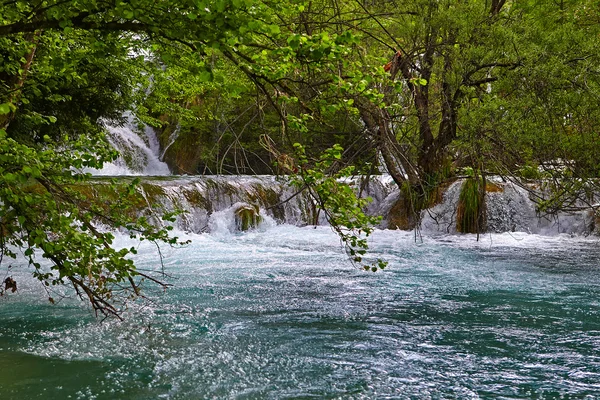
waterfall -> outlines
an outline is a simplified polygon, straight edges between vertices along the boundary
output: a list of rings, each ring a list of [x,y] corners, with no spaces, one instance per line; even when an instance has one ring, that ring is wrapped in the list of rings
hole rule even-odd
[[[254,208],[251,204],[240,202],[238,202],[223,210],[214,212],[208,219],[208,226],[210,233],[214,236],[228,236],[233,233],[240,232],[240,227],[236,220],[236,212],[241,208]],[[250,228],[254,230],[264,231],[278,224],[276,222],[264,209],[259,209],[257,214],[261,216],[257,225]]]
[[[119,158],[111,163],[106,163],[102,169],[98,170],[91,170],[85,171],[97,175],[107,175],[114,176],[129,175],[152,176],[161,176],[170,175],[169,169],[166,163],[162,162],[159,157],[160,152],[159,143],[154,130],[148,126],[138,127],[131,113],[125,113],[126,121],[124,126],[107,125],[107,136],[110,143],[120,154]]]
[[[262,215],[280,223],[287,223],[297,225],[304,225],[309,221],[314,220],[314,207],[309,199],[303,195],[294,196],[294,191],[283,181],[278,180],[272,176],[198,176],[194,177],[173,177],[160,180],[143,180],[139,187],[154,210],[165,211],[181,210],[185,212],[178,216],[176,224],[179,230],[198,233],[214,230],[221,232],[233,231],[233,215],[236,205],[247,204],[258,207]]]
[[[456,213],[460,191],[462,187],[462,181],[458,181],[451,184],[443,196],[443,201],[427,210],[422,211],[421,221],[422,219],[421,227],[422,231],[429,232],[456,233]]]
[[[139,190],[150,208],[164,211],[185,210],[177,219],[177,227],[187,232],[233,231],[231,223],[236,203],[258,207],[266,221],[296,225],[325,225],[328,221],[306,193],[297,194],[284,180],[269,176],[245,176],[167,177],[170,173],[168,165],[160,160],[166,149],[161,150],[154,130],[147,126],[139,126],[131,113],[125,113],[126,122],[123,126],[107,125],[108,140],[121,154],[114,163],[108,163],[100,170],[89,170],[93,175],[128,176],[166,176],[163,180],[144,179]],[[505,182],[498,178],[488,177],[496,189],[486,192],[487,232],[523,232],[547,235],[560,234],[589,234],[595,231],[595,214],[593,209],[569,213],[563,212],[553,215],[542,215],[537,212],[535,202],[530,199],[530,191],[511,182]],[[387,228],[395,206],[401,199],[400,191],[388,174],[374,176],[369,179],[357,178],[347,180],[362,197],[370,196],[373,200],[364,210],[371,215],[379,215],[384,218],[379,228]],[[461,190],[464,180],[457,180],[446,189],[441,202],[422,212],[420,230],[430,233],[456,233],[456,211]],[[179,133],[177,129],[170,138],[173,142]]]
[[[487,190],[486,194],[487,224],[487,231],[496,233],[509,232],[522,232],[546,235],[565,234],[587,235],[595,231],[595,219],[593,210],[589,209],[571,212],[560,212],[554,215],[544,215],[536,212],[536,204],[531,198],[531,193],[536,193],[536,189],[532,187],[527,189],[511,182],[505,182],[498,178],[490,177],[489,181],[493,184],[494,190]],[[458,180],[451,185],[444,194],[442,202],[429,209],[422,212],[422,221],[421,228],[424,232],[435,233],[456,233],[456,211],[461,190],[464,180]],[[539,196],[544,194],[538,191]],[[400,196],[396,191],[395,196]]]
[[[267,176],[172,176],[161,178],[143,178],[138,189],[148,209],[158,214],[175,210],[184,210],[177,218],[176,226],[179,230],[196,233],[209,232],[231,233],[236,231],[234,220],[234,212],[242,206],[256,208],[262,220],[257,229],[262,229],[275,224],[287,224],[299,226],[312,225],[326,225],[327,221],[312,199],[305,191],[299,193],[283,177]],[[529,191],[510,182],[494,181],[495,190],[486,192],[487,222],[488,232],[522,232],[546,235],[565,234],[587,235],[595,231],[595,217],[592,209],[569,213],[563,212],[550,217],[538,213]],[[370,177],[367,183],[358,178],[347,181],[365,196],[370,196],[373,200],[366,208],[367,215],[381,215],[384,219],[380,228],[387,228],[387,220],[394,211],[393,206],[402,196],[388,175]],[[464,180],[457,180],[447,188],[440,203],[422,212],[420,230],[430,234],[456,234],[456,211],[461,190]]]
[[[245,205],[258,208],[265,224],[284,223],[297,226],[310,225],[327,225],[326,218],[306,192],[298,193],[285,179],[272,176],[166,176],[160,179],[143,178],[139,190],[151,210],[159,212],[183,210],[176,223],[178,229],[188,232],[232,232],[236,230],[232,221],[236,206]],[[589,234],[595,231],[595,215],[592,209],[548,216],[537,213],[535,202],[530,199],[530,191],[511,182],[505,182],[498,178],[488,177],[494,188],[486,193],[487,232],[523,232],[547,235],[564,234]],[[127,124],[121,127],[108,127],[111,142],[123,155],[113,164],[106,165],[102,170],[92,172],[97,175],[169,175],[168,166],[159,160],[159,145],[152,129],[148,128],[137,134],[131,115]],[[366,180],[360,177],[345,180],[363,197],[370,196],[373,200],[366,208],[366,214],[383,216],[380,228],[388,228],[388,221],[394,212],[394,207],[401,199],[401,193],[389,175],[378,175]],[[422,212],[420,230],[432,234],[456,234],[456,212],[463,181],[459,179],[446,188],[441,202]]]
[[[289,185],[286,179],[272,176],[171,176],[159,179],[153,178],[143,178],[138,188],[140,195],[148,210],[157,214],[178,210],[185,211],[176,219],[176,226],[179,230],[196,233],[209,232],[232,232],[236,230],[233,221],[235,211],[241,206],[255,207],[262,218],[258,228],[262,229],[272,225],[284,223],[297,226],[312,225],[326,225],[327,221],[306,191],[298,192],[296,188]],[[373,202],[367,207],[367,213],[376,214],[382,200],[386,198],[393,186],[387,176],[371,177],[368,182],[361,182],[357,179],[349,182],[357,187],[363,186],[363,196],[372,196]],[[96,184],[103,184],[100,179]]]
[[[168,150],[175,142],[178,138],[181,130],[180,126],[176,126],[178,127],[173,131],[169,137],[169,139],[168,143],[160,153],[160,155],[159,159],[162,161],[164,158]],[[156,154],[158,154],[159,152],[157,148]],[[156,140],[157,145],[158,144],[158,140]],[[156,136],[154,133],[154,137],[156,138]]]

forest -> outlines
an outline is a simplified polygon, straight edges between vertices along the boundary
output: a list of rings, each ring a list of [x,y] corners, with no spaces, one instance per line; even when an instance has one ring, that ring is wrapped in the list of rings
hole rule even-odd
[[[362,213],[363,201],[339,179],[347,176],[389,173],[403,195],[404,230],[418,227],[420,212],[434,202],[439,188],[458,176],[469,178],[470,207],[464,214],[463,232],[484,232],[482,202],[490,175],[518,182],[537,180],[548,186],[547,196],[537,206],[549,212],[572,208],[582,202],[593,207],[600,173],[600,107],[600,3],[592,0],[389,0],[292,0],[0,0],[0,260],[3,268],[21,253],[29,260],[34,276],[47,286],[69,284],[98,311],[118,315],[111,300],[116,290],[139,295],[139,279],[161,281],[138,270],[129,256],[136,248],[116,250],[111,246],[115,234],[98,228],[99,223],[129,232],[135,239],[178,244],[168,225],[157,225],[135,214],[135,182],[113,182],[112,190],[99,200],[81,187],[92,178],[85,168],[98,168],[118,157],[106,138],[105,125],[123,123],[127,112],[157,132],[165,160],[174,174],[274,174],[286,176],[301,190],[309,191],[345,244],[352,260],[360,264],[367,245],[361,234],[369,234],[376,220]],[[6,279],[0,293],[8,293],[16,283]],[[386,267],[384,260],[363,267],[376,270]],[[40,265],[39,254],[53,265],[49,270]]]

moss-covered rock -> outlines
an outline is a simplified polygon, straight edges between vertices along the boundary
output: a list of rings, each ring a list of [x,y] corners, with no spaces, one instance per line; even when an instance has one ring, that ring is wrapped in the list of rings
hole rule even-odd
[[[390,229],[411,230],[417,225],[417,221],[415,218],[414,213],[411,209],[410,204],[405,195],[401,194],[391,208],[387,217],[387,228]]]
[[[388,223],[387,228],[391,229],[410,230],[414,229],[419,225],[421,212],[438,204],[442,203],[445,194],[451,184],[455,182],[455,179],[449,179],[441,183],[424,188],[420,186],[416,187],[412,186],[407,183],[401,190],[398,198],[391,208],[387,216]]]
[[[238,207],[234,212],[236,228],[239,231],[246,231],[257,228],[261,221],[262,221],[262,217],[260,216],[258,207],[252,205],[246,204]]]
[[[205,146],[202,143],[209,143],[204,141],[201,134],[196,129],[188,127],[177,127],[176,122],[172,121],[156,133],[163,153],[163,160],[174,174],[195,174],[203,171],[198,171],[198,167],[201,162],[202,152]]]

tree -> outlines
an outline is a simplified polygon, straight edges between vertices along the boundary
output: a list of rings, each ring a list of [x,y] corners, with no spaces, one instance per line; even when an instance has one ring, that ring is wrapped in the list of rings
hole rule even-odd
[[[436,188],[458,168],[469,167],[477,174],[494,173],[515,176],[524,165],[539,165],[557,158],[576,160],[578,178],[594,176],[595,137],[588,128],[594,127],[597,74],[595,58],[598,53],[591,5],[586,2],[560,2],[540,6],[537,2],[485,1],[468,2],[423,0],[399,1],[381,3],[313,1],[300,4],[281,20],[280,34],[261,41],[261,46],[240,44],[235,50],[225,54],[266,93],[277,93],[271,104],[288,123],[283,127],[288,135],[296,131],[308,134],[314,126],[329,127],[336,114],[348,121],[350,137],[362,142],[359,152],[376,149],[387,169],[406,196],[406,207],[412,209],[417,225],[420,211],[429,205]],[[352,163],[354,158],[345,152],[344,162]]]
[[[344,150],[339,161],[327,167],[332,175],[347,165],[376,165],[380,159],[404,193],[405,206],[412,215],[413,226],[418,225],[421,210],[432,203],[439,185],[465,167],[472,171],[483,201],[486,174],[495,173],[515,177],[525,170],[531,171],[557,158],[577,160],[577,179],[594,176],[595,140],[592,133],[597,74],[594,61],[597,50],[594,16],[587,2],[564,2],[540,5],[535,2],[487,1],[464,2],[423,0],[366,3],[357,1],[342,4],[325,0],[272,7],[262,18],[243,27],[243,36],[230,32],[217,51],[223,64],[228,60],[252,82],[282,121],[279,140],[268,137],[270,151],[278,156],[293,154],[293,144],[298,141],[317,164],[321,152],[335,143],[341,143]],[[551,202],[556,206],[572,201],[570,189],[567,198]],[[559,184],[565,184],[571,169],[568,176],[557,176]],[[373,170],[369,167],[356,169],[362,173]],[[573,181],[568,184],[574,187],[583,185]],[[549,173],[556,175],[559,170],[553,168]]]
[[[127,283],[129,292],[137,295],[139,285],[132,278],[143,277],[126,257],[135,249],[112,250],[112,235],[96,228],[96,222],[123,228],[142,239],[173,242],[166,229],[150,224],[151,215],[143,218],[125,210],[136,208],[135,187],[126,184],[108,206],[81,186],[90,179],[80,168],[100,166],[116,157],[103,136],[102,120],[118,120],[124,110],[133,110],[140,120],[157,125],[170,122],[192,132],[203,131],[199,123],[229,123],[218,135],[225,145],[203,157],[214,160],[216,170],[224,170],[224,160],[233,157],[232,170],[250,164],[248,155],[272,156],[301,189],[309,191],[345,242],[352,260],[361,263],[366,244],[360,237],[374,221],[366,218],[354,193],[337,178],[357,173],[373,173],[381,160],[405,195],[406,207],[412,211],[415,223],[438,185],[465,166],[474,171],[476,186],[472,193],[482,192],[479,176],[494,172],[509,175],[535,171],[557,158],[568,161],[568,169],[547,169],[559,189],[546,208],[564,207],[597,175],[598,69],[598,16],[591,1],[562,1],[541,5],[534,1],[479,0],[466,2],[429,0],[380,2],[217,0],[111,1],[81,0],[3,1],[0,16],[0,183],[1,253],[15,257],[14,249],[22,249],[34,268],[35,274],[47,286],[69,282],[102,313],[119,314],[111,300],[112,288]],[[228,94],[217,114],[210,115],[210,102],[199,101],[199,94]],[[226,118],[248,105],[254,116],[236,126]],[[37,256],[49,258],[53,267],[47,271],[38,264]]]

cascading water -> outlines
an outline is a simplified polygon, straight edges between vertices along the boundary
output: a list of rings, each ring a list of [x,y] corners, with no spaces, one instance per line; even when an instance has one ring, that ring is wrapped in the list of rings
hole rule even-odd
[[[565,234],[580,235],[587,235],[593,233],[595,229],[595,219],[593,210],[589,209],[573,212],[561,212],[555,215],[544,215],[537,212],[535,202],[530,198],[532,189],[528,190],[511,182],[507,182],[491,177],[495,190],[486,192],[487,231],[496,233],[509,232],[523,232],[547,235]],[[442,202],[422,212],[421,217],[422,221],[420,228],[423,233],[434,234],[456,233],[456,221],[460,192],[465,180],[458,180],[452,183],[444,193]],[[387,216],[395,203],[399,200],[400,194],[398,190],[392,190],[386,199],[381,202],[377,211],[380,215]]]
[[[242,203],[259,208],[260,215],[282,224],[302,226],[307,225],[326,225],[327,221],[307,192],[298,192],[296,188],[290,186],[285,179],[272,176],[211,176],[179,177],[173,176],[159,179],[143,179],[139,189],[150,208],[158,212],[180,210],[185,211],[177,219],[177,227],[183,231],[197,233],[211,231],[210,219],[215,213],[227,210],[232,215],[235,203]],[[355,186],[363,186],[362,195],[372,197],[373,201],[368,207],[368,212],[375,215],[379,212],[381,202],[388,196],[392,186],[387,176],[373,177],[363,185],[356,181]]]
[[[213,236],[228,237],[233,233],[244,231],[240,226],[240,222],[236,220],[236,212],[241,209],[253,209],[253,206],[247,203],[237,202],[230,207],[223,210],[214,212],[210,217],[208,221],[208,229]],[[257,210],[257,214],[262,216],[257,222],[256,226],[251,226],[250,228],[263,232],[277,225],[276,221],[263,210]]]
[[[299,226],[310,225],[326,225],[327,221],[307,192],[298,193],[285,179],[271,176],[171,176],[161,178],[142,179],[139,189],[148,208],[157,212],[180,210],[185,211],[177,217],[176,227],[183,231],[195,233],[210,232],[209,220],[214,213],[230,209],[237,202],[260,208],[259,213],[279,223]],[[495,190],[486,194],[487,233],[522,232],[549,235],[564,234],[587,235],[596,231],[595,218],[592,210],[558,214],[550,217],[538,213],[528,191],[512,183],[494,182]],[[455,234],[457,206],[463,181],[459,180],[449,186],[440,203],[422,212],[421,232],[428,234]],[[400,194],[389,176],[372,176],[366,184],[362,184],[359,179],[351,183],[360,191],[362,196],[370,196],[373,200],[367,207],[366,213],[385,217],[380,227],[385,229],[389,225],[386,220],[392,216],[394,204],[399,200]]]
[[[125,115],[127,123],[122,126],[107,125],[108,140],[111,144],[120,154],[119,158],[113,163],[108,163],[100,170],[94,170],[88,171],[95,175],[102,175],[117,176],[128,175],[161,176],[170,175],[169,169],[166,163],[162,162],[159,158],[160,151],[157,137],[153,129],[147,126],[139,127],[135,122],[132,114],[128,113]]]
[[[210,229],[208,222],[211,214],[229,208],[236,202],[244,202],[261,207],[265,215],[280,223],[299,225],[312,225],[327,224],[324,215],[320,213],[311,199],[304,194],[296,195],[284,181],[273,177],[231,176],[210,176],[206,177],[167,177],[160,181],[146,181],[146,185],[153,187],[151,197],[144,193],[149,203],[158,203],[163,211],[179,209],[187,212],[178,218],[178,228],[194,233],[205,232]],[[551,235],[563,233],[587,235],[595,230],[595,218],[593,210],[552,215],[542,215],[538,214],[528,191],[517,185],[490,177],[499,190],[486,193],[487,227],[489,232],[524,232]],[[101,170],[90,171],[95,175],[123,176],[128,175],[151,176],[170,176],[169,167],[160,159],[161,150],[154,130],[146,126],[141,129],[134,123],[134,117],[129,113],[125,115],[127,122],[124,126],[107,126],[110,143],[122,154],[115,163],[108,164]],[[393,205],[400,199],[400,193],[390,176],[385,174],[372,177],[364,182],[359,178],[351,182],[362,196],[369,196],[374,199],[367,207],[366,212],[371,215],[381,215],[384,219],[380,227],[385,228]],[[458,180],[449,186],[443,196],[443,201],[422,213],[420,230],[431,234],[444,233],[456,233],[456,211],[463,180]],[[177,129],[173,135],[177,136]]]

